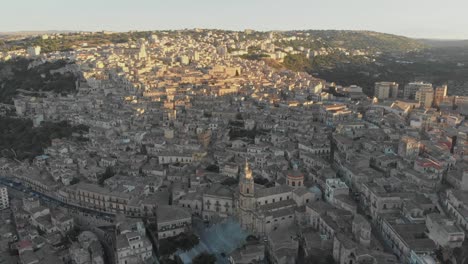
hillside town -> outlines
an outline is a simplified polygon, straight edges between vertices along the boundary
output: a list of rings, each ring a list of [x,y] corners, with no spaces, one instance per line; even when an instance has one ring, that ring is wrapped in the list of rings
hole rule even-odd
[[[252,31],[223,33],[200,29],[194,34],[156,34],[122,43],[88,47],[85,43],[73,50],[43,53],[40,46],[0,53],[0,60],[30,59],[30,69],[49,62],[64,60],[68,63],[51,74],[73,73],[76,77],[76,93],[60,94],[46,91],[32,94],[21,90],[10,106],[16,118],[30,119],[36,128],[43,123],[64,121],[89,128],[85,135],[53,139],[41,154],[32,159],[0,158],[0,251],[0,263],[71,263],[75,264],[204,263],[202,257],[213,256],[218,263],[244,264],[251,263],[423,264],[436,263],[461,263],[456,258],[468,255],[465,235],[468,230],[468,158],[464,154],[468,147],[468,123],[464,122],[468,111],[468,96],[448,95],[449,86],[421,82],[397,83],[392,80],[375,83],[374,96],[367,96],[358,85],[343,86],[317,78],[307,73],[272,67],[273,63],[281,63],[287,54],[302,54],[310,58],[334,50],[279,46],[302,36],[280,37],[271,32],[261,39],[248,37]],[[338,51],[348,56],[370,56],[369,51],[342,48]],[[253,49],[258,54],[267,54],[270,60],[246,59]],[[191,236],[196,238],[192,245],[183,247]],[[60,38],[60,34],[41,37]]]

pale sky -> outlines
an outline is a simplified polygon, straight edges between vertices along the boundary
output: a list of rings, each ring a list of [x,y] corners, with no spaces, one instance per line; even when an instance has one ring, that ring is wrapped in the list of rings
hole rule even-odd
[[[237,30],[248,28],[259,30],[322,29],[343,29],[370,30],[403,35],[411,37],[462,39],[468,39],[468,0],[298,0],[134,0],[0,0],[0,32],[30,30],[81,30],[90,31],[109,30],[113,31],[174,29],[193,28],[213,28]]]

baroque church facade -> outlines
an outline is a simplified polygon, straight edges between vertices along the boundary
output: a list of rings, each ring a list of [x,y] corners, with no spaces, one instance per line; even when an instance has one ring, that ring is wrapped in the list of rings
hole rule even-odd
[[[266,189],[264,186],[255,184],[253,174],[247,161],[244,167],[244,173],[240,176],[238,192],[236,196],[236,210],[237,216],[242,228],[253,234],[259,235],[263,235],[278,228],[293,225],[297,220],[297,212],[306,204],[310,202],[314,199],[314,194],[303,186],[304,176],[296,169],[287,172],[286,179],[286,184],[274,186]]]

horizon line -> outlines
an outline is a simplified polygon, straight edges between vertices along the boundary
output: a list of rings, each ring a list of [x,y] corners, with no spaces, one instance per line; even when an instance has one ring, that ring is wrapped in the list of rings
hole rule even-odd
[[[241,32],[247,30],[251,30],[259,32],[281,32],[304,31],[345,31],[368,32],[373,32],[398,36],[400,36],[412,39],[421,40],[449,41],[468,41],[468,38],[455,38],[433,37],[417,37],[400,34],[391,33],[373,30],[365,29],[301,29],[274,29],[266,30],[250,28],[238,29],[213,28],[201,27],[194,27],[190,28],[186,27],[187,28],[160,29],[140,29],[118,30],[108,30],[104,29],[96,30],[76,30],[58,29],[36,30],[20,30],[4,31],[0,31],[0,34],[8,34],[13,35],[22,33],[26,33],[55,32],[53,31],[60,32],[72,33],[87,32],[105,32],[120,33],[154,31],[175,31],[194,30],[198,29],[205,30],[218,30],[236,32]]]

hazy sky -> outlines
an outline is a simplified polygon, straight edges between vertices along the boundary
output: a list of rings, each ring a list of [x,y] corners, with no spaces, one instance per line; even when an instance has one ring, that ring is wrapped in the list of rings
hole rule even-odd
[[[348,29],[371,30],[404,35],[412,37],[443,38],[461,38],[468,39],[468,0],[312,0],[146,0],[0,0],[0,31],[39,30],[110,30],[117,31],[159,29],[208,28],[217,28],[237,30],[248,28],[260,30],[316,29]]]

